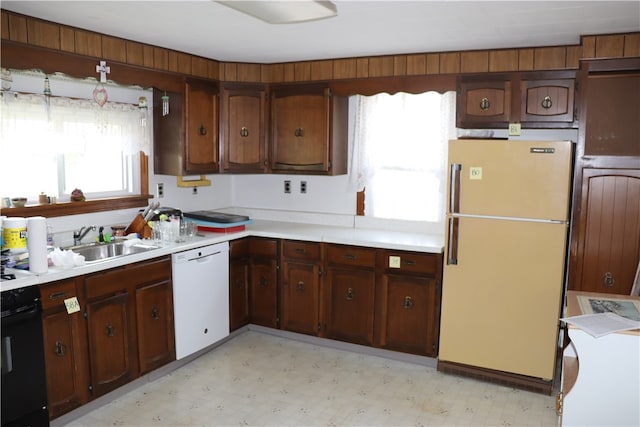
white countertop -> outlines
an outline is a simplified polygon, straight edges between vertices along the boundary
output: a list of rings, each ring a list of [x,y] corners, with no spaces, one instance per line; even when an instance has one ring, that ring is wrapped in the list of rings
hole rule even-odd
[[[82,266],[66,269],[51,267],[47,273],[36,275],[26,271],[7,269],[7,273],[16,273],[16,280],[4,280],[0,282],[0,290],[2,291],[51,282],[96,272],[107,269],[221,242],[233,240],[249,236],[266,237],[330,243],[432,253],[440,253],[443,249],[444,235],[420,232],[396,231],[386,230],[300,223],[268,220],[254,220],[242,231],[231,233],[202,233],[191,241],[172,244],[142,253],[134,254],[97,262],[88,263]]]

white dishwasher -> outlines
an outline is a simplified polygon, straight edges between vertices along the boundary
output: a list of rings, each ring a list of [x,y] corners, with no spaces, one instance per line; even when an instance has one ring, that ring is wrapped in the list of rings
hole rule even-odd
[[[202,349],[228,336],[229,332],[229,246],[227,242],[217,244],[177,253],[172,255],[172,269],[175,331],[176,358],[181,359]]]

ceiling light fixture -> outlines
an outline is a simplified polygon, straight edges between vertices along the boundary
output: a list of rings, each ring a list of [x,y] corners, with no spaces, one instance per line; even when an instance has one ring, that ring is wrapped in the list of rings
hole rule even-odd
[[[216,1],[219,3],[254,17],[272,24],[282,24],[303,22],[329,18],[337,15],[337,8],[335,4],[330,1],[302,0],[290,1],[236,1]]]

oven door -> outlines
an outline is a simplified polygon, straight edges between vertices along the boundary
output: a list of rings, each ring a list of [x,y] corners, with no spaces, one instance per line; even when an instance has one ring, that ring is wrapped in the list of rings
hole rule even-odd
[[[43,426],[48,426],[47,399],[41,313],[40,301],[35,301],[32,306],[22,307],[24,310],[3,315],[1,325],[2,329],[1,350],[0,356],[1,362],[1,383],[2,405],[1,418],[3,427],[18,425]]]

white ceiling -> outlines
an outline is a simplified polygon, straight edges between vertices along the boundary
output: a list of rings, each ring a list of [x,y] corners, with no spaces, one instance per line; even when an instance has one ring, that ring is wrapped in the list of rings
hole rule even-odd
[[[640,0],[612,1],[334,1],[338,9],[338,17],[304,23],[274,25],[266,23],[210,0],[183,1],[1,1],[0,8],[76,27],[222,61],[268,63],[378,55],[579,44],[581,35],[618,33],[640,31]]]

